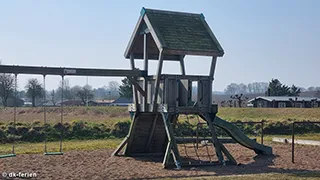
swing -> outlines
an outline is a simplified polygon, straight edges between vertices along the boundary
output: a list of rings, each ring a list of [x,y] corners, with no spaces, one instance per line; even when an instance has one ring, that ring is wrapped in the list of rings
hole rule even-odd
[[[15,74],[15,80],[14,84],[15,82],[14,89],[14,99],[15,97],[14,102],[14,118],[13,127],[15,134],[16,132],[16,114],[17,98],[17,74]],[[1,158],[15,157],[16,156],[15,151],[15,137],[14,135],[12,146],[11,154],[8,154],[0,155],[0,159]]]
[[[60,147],[58,152],[48,152],[47,149],[47,131],[45,131],[44,136],[44,145],[45,143],[44,151],[44,155],[62,155],[64,154],[62,150],[62,146],[63,132],[63,128],[61,128],[60,135]],[[45,74],[43,77],[43,85],[44,92],[43,103],[44,119],[44,123],[45,127],[47,123],[46,112],[46,108],[45,104],[46,100],[46,96],[45,91],[46,93],[45,86]],[[63,96],[64,80],[64,76],[62,76],[62,80],[61,93],[62,94],[61,97],[61,113],[60,122],[62,126],[63,120]]]

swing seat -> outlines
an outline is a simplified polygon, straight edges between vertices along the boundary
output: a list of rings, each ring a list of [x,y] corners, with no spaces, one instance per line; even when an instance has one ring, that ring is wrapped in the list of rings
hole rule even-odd
[[[61,152],[48,152],[44,153],[44,155],[63,155],[65,153]]]
[[[6,154],[4,155],[0,155],[0,158],[5,158],[12,157],[16,157],[16,154]]]

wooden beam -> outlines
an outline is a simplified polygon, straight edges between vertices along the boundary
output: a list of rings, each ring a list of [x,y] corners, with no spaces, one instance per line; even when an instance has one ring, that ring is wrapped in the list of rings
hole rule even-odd
[[[204,119],[207,123],[209,128],[212,135],[213,148],[215,148],[216,154],[220,163],[223,164],[224,164],[223,154],[222,153],[220,143],[218,140],[212,121],[213,119],[210,115],[210,114],[206,113],[208,114],[200,114],[200,117]]]
[[[159,87],[161,79],[160,78],[162,70],[163,64],[163,51],[161,48],[159,55],[159,59],[157,72],[156,77],[154,90],[155,90],[153,95],[152,102],[152,111],[155,112],[157,108],[156,109],[157,105],[157,102],[159,90]]]
[[[61,67],[51,67],[29,66],[22,66],[4,65],[0,65],[0,73],[24,74],[32,74],[49,75],[70,76],[115,76],[122,77],[120,76],[126,77],[124,76],[140,77],[145,76],[145,71],[136,70],[132,70],[110,69],[103,69],[83,68]]]
[[[123,148],[127,143],[128,137],[126,136],[115,151],[112,153],[112,156],[118,156],[118,154]]]
[[[180,63],[180,67],[181,73],[182,75],[186,75],[185,67],[184,58],[186,56],[182,55],[180,57],[180,61],[179,59]]]
[[[136,80],[129,76],[127,77],[129,80],[140,93],[145,97],[147,96],[147,94],[140,86],[136,81]]]
[[[151,130],[150,131],[148,140],[146,148],[147,153],[150,149],[151,143],[151,141],[153,137],[154,132],[156,125],[158,117],[159,117],[159,113],[157,113],[153,121]]]
[[[150,31],[150,33],[152,36],[159,50],[164,47],[166,47],[165,42],[161,39],[159,38],[162,38],[157,35],[160,33],[155,32],[158,30],[154,28],[151,23],[148,17],[147,16],[143,16],[145,17],[143,18],[145,23],[146,23],[147,26]]]
[[[164,124],[168,139],[168,143],[164,159],[163,164],[164,168],[165,166],[166,168],[169,163],[170,152],[172,154],[173,158],[178,169],[181,168],[181,164],[180,166],[181,160],[180,155],[178,150],[176,141],[174,135],[174,134],[170,121],[169,117],[168,117],[163,113],[161,113]]]
[[[136,109],[140,109],[136,107],[138,107],[138,98],[137,89],[134,84],[132,87],[133,94],[133,98],[136,108]],[[131,69],[134,70],[135,70],[135,66],[134,57],[133,53],[130,54],[130,59]]]
[[[144,69],[146,72],[146,77],[144,79],[144,86],[143,90],[145,91],[146,95],[145,97],[144,95],[143,101],[144,99],[143,104],[143,106],[145,113],[148,109],[148,105],[147,107],[148,101],[148,78],[147,80],[148,72],[148,48],[147,50],[148,44],[147,40],[148,34],[144,34]]]
[[[133,139],[133,135],[135,134],[136,127],[135,129],[138,119],[139,121],[139,115],[140,115],[139,113],[135,113],[133,117],[133,119],[131,123],[129,131],[127,137],[128,137],[127,141],[127,145],[125,151],[125,155],[129,155],[130,153],[130,149],[128,148],[131,148]]]
[[[125,51],[125,54],[124,54],[126,58],[128,58],[132,49],[132,48],[134,44],[134,40],[135,42],[137,35],[138,37],[139,32],[138,32],[140,28],[141,24],[142,20],[143,22],[143,18],[144,17],[140,16],[136,25],[134,29],[133,34],[132,34],[128,44]]]
[[[209,77],[213,78],[214,76],[216,65],[217,57],[212,57],[212,59],[210,69]]]

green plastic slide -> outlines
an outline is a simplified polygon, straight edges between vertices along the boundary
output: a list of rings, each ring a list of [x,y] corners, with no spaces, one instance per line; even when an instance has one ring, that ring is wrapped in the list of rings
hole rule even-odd
[[[236,126],[231,123],[224,120],[216,116],[213,122],[214,125],[221,128],[227,132],[232,138],[240,144],[250,149],[254,150],[257,154],[266,155],[272,155],[272,148],[268,146],[263,145],[258,143],[254,140],[249,138]]]

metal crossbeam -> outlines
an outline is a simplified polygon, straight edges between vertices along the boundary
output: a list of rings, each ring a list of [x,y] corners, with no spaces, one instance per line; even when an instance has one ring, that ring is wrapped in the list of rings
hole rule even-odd
[[[82,68],[60,67],[52,67],[30,66],[22,66],[4,65],[0,65],[0,73],[24,74],[30,74],[51,75],[72,76],[112,76],[121,77],[125,76],[138,77],[146,75],[145,71],[135,70],[109,69],[104,69]]]

